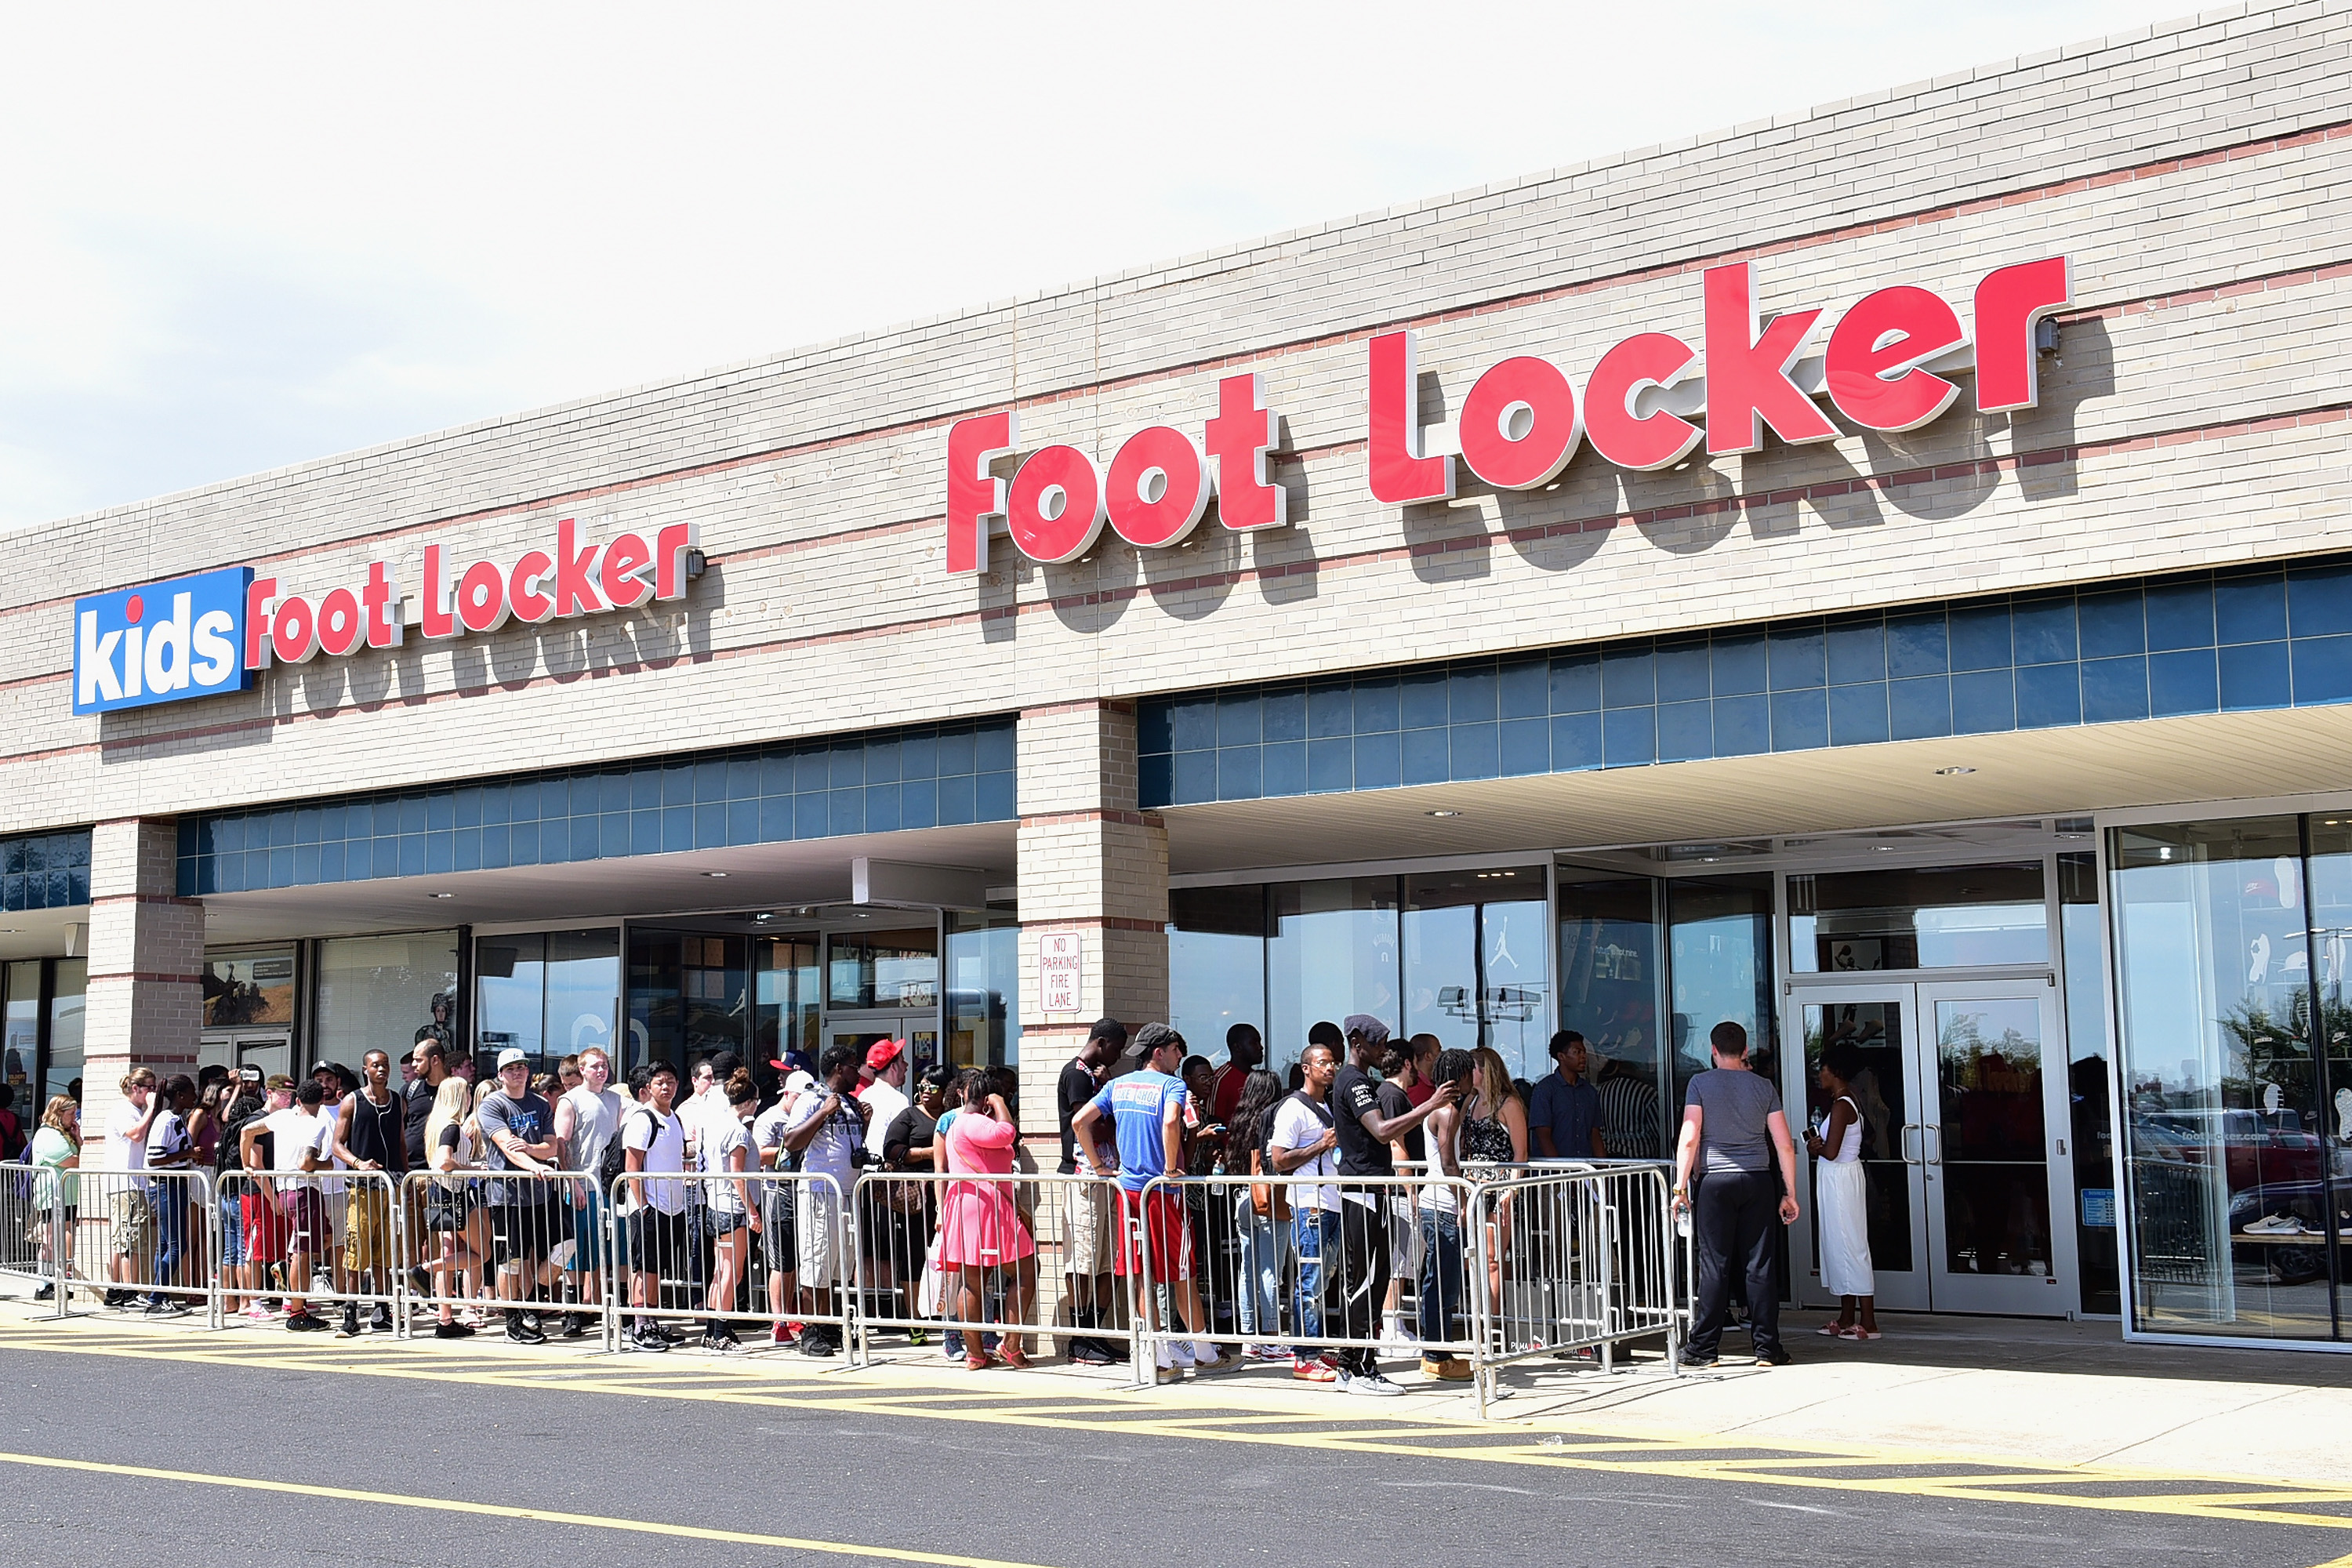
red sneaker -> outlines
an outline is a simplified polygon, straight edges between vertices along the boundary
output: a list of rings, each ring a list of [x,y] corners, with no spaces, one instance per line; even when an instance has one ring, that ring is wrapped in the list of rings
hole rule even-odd
[[[788,1325],[784,1321],[777,1321],[773,1326],[772,1332],[772,1342],[778,1345],[787,1345],[793,1343],[796,1336],[795,1331],[797,1325]]]

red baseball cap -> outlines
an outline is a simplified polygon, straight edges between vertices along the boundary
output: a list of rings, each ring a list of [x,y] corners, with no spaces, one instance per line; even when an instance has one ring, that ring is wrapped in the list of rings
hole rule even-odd
[[[870,1071],[878,1073],[885,1070],[896,1060],[905,1048],[904,1042],[893,1039],[877,1042],[869,1047],[865,1059],[865,1066]]]

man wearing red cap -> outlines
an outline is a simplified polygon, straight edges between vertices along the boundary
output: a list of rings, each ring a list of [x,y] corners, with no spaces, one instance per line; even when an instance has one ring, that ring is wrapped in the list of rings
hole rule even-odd
[[[891,1208],[876,1188],[870,1198],[861,1199],[858,1224],[861,1282],[866,1289],[887,1294],[895,1289],[898,1274],[919,1272],[919,1257],[905,1262],[913,1244],[906,1213]],[[857,1095],[869,1110],[866,1140],[870,1166],[882,1163],[885,1135],[891,1122],[911,1103],[903,1089],[910,1070],[904,1040],[886,1039],[868,1047],[863,1064],[873,1078]]]

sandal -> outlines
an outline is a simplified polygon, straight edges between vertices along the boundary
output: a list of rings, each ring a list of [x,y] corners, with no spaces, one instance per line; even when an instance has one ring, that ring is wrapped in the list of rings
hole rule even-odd
[[[984,1350],[973,1349],[967,1352],[965,1360],[968,1371],[976,1372],[988,1370],[994,1364],[993,1360]]]
[[[1026,1370],[1029,1364],[1028,1359],[1014,1338],[1007,1338],[1000,1342],[999,1354],[1004,1365],[1013,1370]]]
[[[1833,1321],[1821,1326],[1816,1331],[1820,1336],[1834,1338],[1853,1338],[1859,1337],[1858,1331],[1851,1326]]]
[[[1883,1331],[1875,1330],[1864,1330],[1857,1327],[1845,1337],[1860,1341],[1876,1341],[1884,1338]]]

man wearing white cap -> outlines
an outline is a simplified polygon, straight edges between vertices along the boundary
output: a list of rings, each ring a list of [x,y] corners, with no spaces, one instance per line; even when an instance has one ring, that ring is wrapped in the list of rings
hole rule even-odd
[[[773,1322],[772,1340],[778,1345],[790,1343],[794,1337],[786,1314],[797,1300],[797,1233],[793,1184],[786,1180],[762,1184],[762,1226],[761,1239]],[[801,1097],[816,1089],[816,1081],[797,1052],[771,1061],[771,1066],[784,1075],[780,1098],[754,1119],[751,1139],[762,1170],[781,1173],[796,1169],[796,1156],[784,1147],[785,1129]]]
[[[535,1301],[544,1298],[552,1283],[551,1251],[559,1217],[568,1237],[571,1221],[555,1208],[560,1191],[554,1184],[527,1178],[492,1182],[489,1200],[499,1207],[496,1223],[499,1234],[499,1289],[518,1305],[506,1312],[508,1339],[535,1345],[547,1339]],[[560,1169],[562,1152],[551,1104],[530,1088],[530,1057],[522,1049],[509,1047],[497,1058],[498,1088],[483,1100],[476,1116],[483,1135],[483,1163],[493,1171],[533,1176]]]

